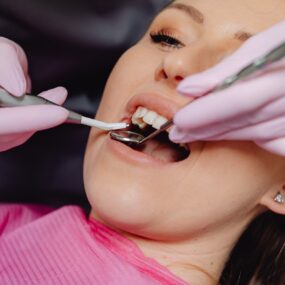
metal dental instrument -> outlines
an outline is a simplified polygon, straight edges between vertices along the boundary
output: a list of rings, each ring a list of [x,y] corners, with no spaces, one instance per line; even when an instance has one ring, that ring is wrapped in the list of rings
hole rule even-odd
[[[285,55],[285,42],[282,43],[275,48],[266,54],[256,59],[248,65],[240,70],[240,71],[228,77],[215,87],[207,92],[202,96],[208,95],[206,94],[217,92],[228,88],[237,82],[242,80],[246,78],[270,64],[282,59]],[[168,121],[157,130],[145,137],[138,133],[130,131],[114,131],[110,132],[111,138],[118,141],[127,143],[131,143],[139,145],[144,143],[148,140],[156,136],[162,132],[166,130],[173,125],[173,119],[171,119]]]
[[[46,104],[60,106],[48,100],[38,96],[30,95],[26,94],[21,97],[16,97],[11,95],[5,90],[0,88],[0,107],[17,107],[22,106],[39,105]],[[78,113],[69,110],[69,115],[66,122],[68,123],[79,124],[97,128],[99,129],[108,131],[124,129],[128,127],[128,124],[124,123],[108,123],[89,118],[83,116]]]

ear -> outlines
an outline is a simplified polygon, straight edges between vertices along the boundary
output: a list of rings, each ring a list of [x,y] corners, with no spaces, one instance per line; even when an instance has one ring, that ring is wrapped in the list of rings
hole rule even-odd
[[[278,187],[273,187],[263,195],[260,201],[260,204],[264,206],[273,212],[277,213],[278,214],[285,215],[285,184]],[[284,201],[284,202],[281,203],[276,201],[275,200],[278,194],[283,195],[278,197],[283,197]]]

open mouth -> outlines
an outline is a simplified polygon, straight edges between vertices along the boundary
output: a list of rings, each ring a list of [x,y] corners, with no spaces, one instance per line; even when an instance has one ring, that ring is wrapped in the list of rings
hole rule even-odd
[[[138,151],[151,156],[155,159],[164,162],[178,162],[184,160],[189,157],[191,152],[188,144],[176,144],[169,140],[168,133],[166,130],[154,138],[147,141],[143,144],[139,145],[132,143],[124,143],[134,150]],[[144,136],[144,137],[148,135],[158,129],[164,124],[166,123],[168,119],[160,115],[154,111],[148,109],[144,107],[139,106],[136,110],[131,117],[130,127],[127,130],[138,133]]]

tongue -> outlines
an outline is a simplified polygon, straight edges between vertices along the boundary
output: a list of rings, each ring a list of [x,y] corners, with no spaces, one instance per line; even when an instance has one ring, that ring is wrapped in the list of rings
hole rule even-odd
[[[159,135],[152,139],[148,140],[142,145],[130,144],[129,146],[132,148],[142,152],[153,157],[154,158],[164,162],[175,162],[180,161],[185,159],[189,156],[190,152],[169,140],[168,134],[167,132],[163,132],[159,134]],[[146,136],[153,132],[155,130],[152,128],[143,130],[143,135]],[[142,129],[136,128],[132,131],[140,133]]]
[[[181,160],[181,152],[174,145],[174,144],[167,142],[163,142],[155,140],[150,140],[145,143],[145,144],[141,150],[144,153],[150,155],[156,159],[158,159],[164,162],[175,162]]]

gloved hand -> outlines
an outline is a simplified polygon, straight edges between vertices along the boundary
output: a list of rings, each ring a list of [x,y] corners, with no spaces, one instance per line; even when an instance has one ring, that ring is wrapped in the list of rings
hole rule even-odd
[[[36,131],[50,128],[60,124],[66,120],[68,113],[66,110],[57,106],[38,105],[40,106],[15,107],[11,108],[0,108],[0,151],[4,151],[19,145],[28,140]],[[15,96],[20,96],[27,92],[30,92],[31,86],[28,74],[28,67],[26,55],[20,46],[10,40],[0,37],[0,86]],[[63,87],[59,87],[44,92],[39,95],[57,104],[62,104],[65,100],[68,92]]]
[[[175,142],[188,142],[200,140],[205,141],[228,140],[248,140],[253,141],[264,149],[280,155],[285,155],[285,59],[268,66],[260,72],[241,82],[236,84],[229,88],[216,93],[211,93],[203,97],[206,92],[210,90],[227,77],[235,73],[258,57],[263,55],[285,41],[285,20],[269,29],[252,37],[248,40],[233,54],[212,68],[201,73],[187,78],[178,86],[178,91],[183,95],[196,98],[193,102],[179,111],[174,118],[174,123],[175,127],[170,131],[170,139]]]

